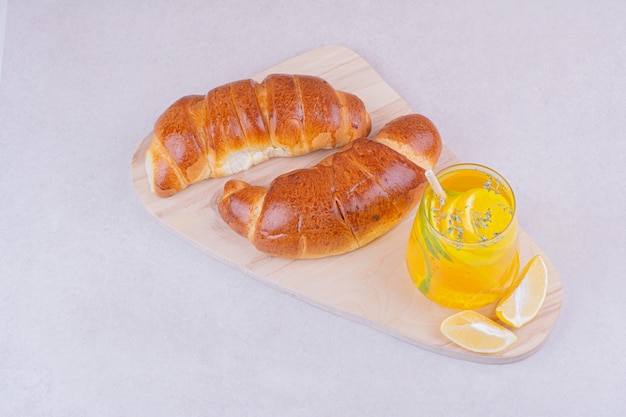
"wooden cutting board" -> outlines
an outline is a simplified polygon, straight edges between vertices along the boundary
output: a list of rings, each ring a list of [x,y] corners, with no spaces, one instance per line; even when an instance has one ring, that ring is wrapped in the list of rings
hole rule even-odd
[[[415,210],[390,232],[367,246],[348,254],[317,260],[290,260],[271,257],[257,251],[248,241],[234,233],[220,218],[216,206],[225,182],[234,177],[254,184],[267,186],[276,175],[295,169],[311,166],[333,151],[318,151],[305,156],[270,160],[229,178],[211,179],[192,186],[170,198],[160,199],[151,193],[144,168],[145,151],[151,139],[151,133],[143,139],[132,159],[132,179],[135,191],[147,210],[173,233],[185,239],[211,256],[272,287],[316,306],[430,351],[469,361],[496,364],[509,363],[528,357],[542,346],[555,324],[562,305],[562,288],[558,273],[550,260],[524,231],[520,230],[521,258],[523,264],[535,254],[542,254],[547,264],[550,276],[547,298],[537,318],[521,329],[517,329],[518,342],[506,351],[495,354],[476,354],[458,347],[442,336],[439,329],[441,321],[455,311],[437,306],[424,297],[413,285],[405,265],[405,248]],[[338,89],[354,93],[363,100],[373,119],[372,137],[387,121],[414,110],[384,81],[366,61],[352,51],[340,46],[326,46],[295,57],[252,77],[259,82],[270,73],[295,73],[321,76]],[[458,158],[445,146],[437,169],[459,162]],[[479,311],[494,319],[493,305]]]

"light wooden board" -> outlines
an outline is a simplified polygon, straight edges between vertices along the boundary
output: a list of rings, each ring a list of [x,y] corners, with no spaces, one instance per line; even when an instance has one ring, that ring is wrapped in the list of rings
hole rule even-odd
[[[562,306],[562,288],[558,273],[547,255],[521,230],[521,257],[523,263],[538,253],[544,256],[549,270],[550,280],[546,301],[538,317],[523,328],[515,331],[519,339],[517,343],[502,353],[486,355],[472,353],[456,346],[443,337],[439,330],[440,322],[455,311],[439,307],[425,298],[412,284],[405,263],[405,247],[415,210],[390,232],[367,246],[348,254],[316,260],[289,260],[271,257],[257,251],[248,241],[234,233],[220,218],[216,206],[225,182],[231,178],[211,179],[192,186],[172,197],[161,199],[151,194],[144,168],[144,156],[151,137],[151,132],[141,142],[132,160],[132,180],[136,193],[149,212],[170,230],[215,258],[270,286],[330,312],[374,328],[389,335],[428,350],[463,360],[496,364],[514,362],[529,356],[540,348],[553,328]],[[336,88],[354,93],[362,99],[371,115],[373,124],[372,135],[391,119],[414,111],[357,53],[340,46],[327,46],[300,55],[252,77],[258,81],[271,73],[292,73],[317,75],[326,79]],[[258,185],[267,185],[277,175],[294,169],[313,165],[332,151],[319,151],[302,157],[273,159],[234,176]],[[460,161],[445,145],[437,169]],[[493,305],[479,310],[494,319]]]

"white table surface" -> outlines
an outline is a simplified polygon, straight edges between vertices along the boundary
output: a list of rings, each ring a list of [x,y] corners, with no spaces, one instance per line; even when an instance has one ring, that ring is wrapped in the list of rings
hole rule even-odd
[[[0,416],[384,416],[449,415],[486,416],[625,415],[626,284],[625,191],[626,137],[626,1],[337,2],[157,1],[9,1],[0,5],[0,33],[4,32],[0,96],[0,361]],[[528,359],[504,366],[465,362],[428,352],[280,293],[210,258],[158,224],[135,197],[130,180],[130,158],[159,115],[174,99],[252,75],[301,53],[329,44],[343,45],[363,56],[414,109],[435,121],[447,145],[463,160],[486,164],[500,170],[516,189],[520,224],[549,255],[559,270],[564,289],[564,304],[556,326],[544,346]]]

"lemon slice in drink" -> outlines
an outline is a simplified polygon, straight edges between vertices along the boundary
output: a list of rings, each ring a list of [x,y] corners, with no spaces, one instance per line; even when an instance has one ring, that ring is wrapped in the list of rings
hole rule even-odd
[[[504,231],[512,219],[512,210],[509,204],[503,195],[482,189],[475,189],[466,194],[466,198],[459,200],[464,202],[462,220],[463,218],[463,228],[466,232],[466,241],[471,243],[494,238],[495,236]]]
[[[477,312],[470,310],[465,310],[446,318],[441,324],[440,328],[442,333],[450,340],[460,346],[470,351],[478,353],[494,353],[502,351],[517,341],[517,336],[512,332],[503,326]]]
[[[506,294],[496,307],[496,316],[503,322],[513,327],[518,328],[524,325],[536,317],[545,300],[548,284],[548,274],[546,265],[543,259],[540,255],[536,255],[525,266],[517,280],[519,283],[508,295]]]
[[[513,216],[512,208],[503,195],[481,188],[474,188],[447,199],[444,205],[437,214],[437,222],[430,222],[442,233],[452,240],[467,243],[476,243],[492,239],[505,230],[511,221]]]

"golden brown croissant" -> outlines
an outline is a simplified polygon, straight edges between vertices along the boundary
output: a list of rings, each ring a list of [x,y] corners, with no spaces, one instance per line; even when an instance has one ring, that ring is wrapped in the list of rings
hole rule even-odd
[[[158,119],[154,128],[154,135],[146,154],[146,169],[153,193],[161,197],[167,197],[185,188],[189,185],[211,177],[223,177],[249,168],[272,157],[301,155],[318,149],[344,146],[351,140],[368,135],[371,128],[370,118],[362,101],[354,95],[337,90],[321,78],[310,76],[274,74],[269,76],[260,83],[250,80],[237,81],[213,89],[204,96],[197,95],[183,97],[169,107]]]
[[[250,185],[240,180],[230,180],[225,184],[223,196],[218,205],[219,212],[224,221],[237,233],[249,239],[257,249],[270,255],[288,258],[316,258],[340,254],[362,247],[393,228],[419,201],[426,185],[425,170],[433,168],[439,158],[442,147],[440,136],[434,124],[424,116],[414,114],[400,117],[386,124],[373,139],[363,138],[354,141],[344,148],[326,158],[313,168],[296,170],[279,176],[271,182],[268,188]]]

